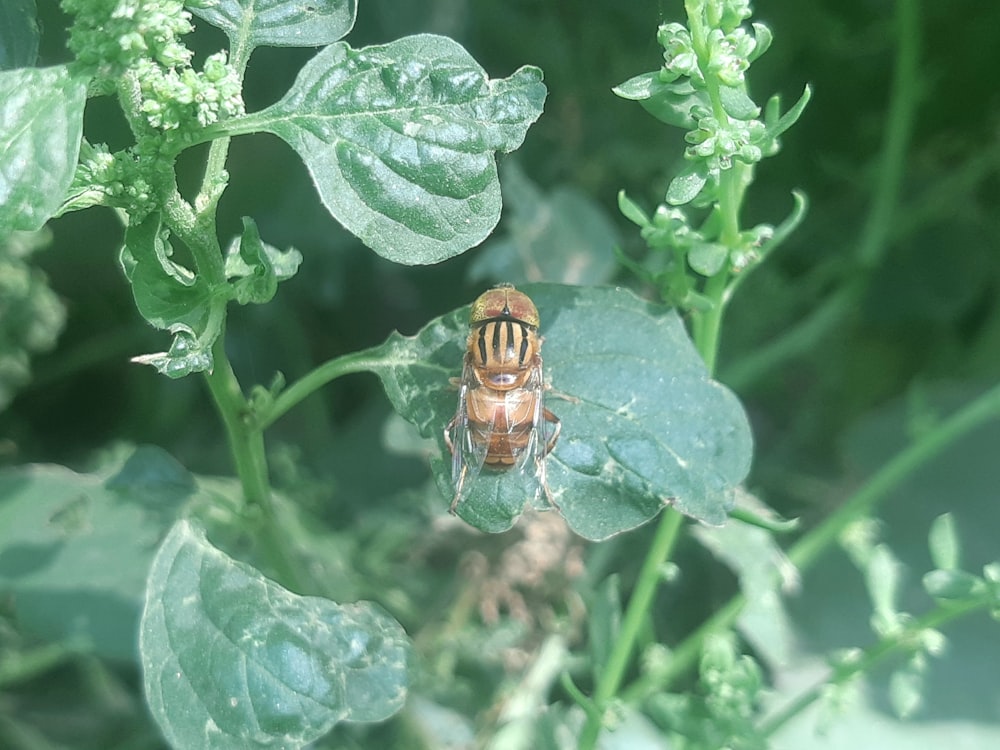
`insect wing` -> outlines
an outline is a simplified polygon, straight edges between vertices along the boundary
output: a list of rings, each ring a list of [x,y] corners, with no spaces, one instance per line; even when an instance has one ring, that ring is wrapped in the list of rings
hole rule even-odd
[[[471,365],[467,360],[464,365],[459,388],[459,402],[457,412],[449,428],[452,452],[452,480],[455,491],[454,506],[466,499],[482,469],[488,450],[488,442],[477,441],[474,436],[468,413],[468,396],[470,389],[479,386]]]
[[[516,398],[532,400],[530,429],[527,435],[527,441],[516,457],[514,465],[508,473],[511,482],[524,500],[528,500],[535,506],[548,507],[547,501],[540,505],[540,501],[545,482],[544,461],[548,436],[548,427],[543,417],[543,379],[540,362],[532,368],[530,377]],[[513,431],[524,425],[510,424],[508,430]]]

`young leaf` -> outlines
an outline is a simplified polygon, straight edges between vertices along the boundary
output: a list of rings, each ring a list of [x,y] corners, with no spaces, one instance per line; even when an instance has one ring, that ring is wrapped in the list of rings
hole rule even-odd
[[[751,438],[747,417],[735,395],[710,379],[677,314],[644,302],[626,290],[527,284],[524,288],[540,309],[546,382],[553,388],[545,404],[562,419],[562,432],[554,451],[546,459],[549,488],[568,524],[584,538],[599,540],[647,522],[666,505],[709,524],[721,524],[733,502],[733,489],[749,471]],[[431,460],[438,485],[449,500],[452,494],[450,464],[442,433],[458,402],[448,378],[459,375],[468,331],[468,307],[431,322],[412,338],[395,335],[373,352],[371,369],[379,375],[397,411],[439,442],[442,457]],[[476,480],[471,497],[458,506],[458,515],[478,528],[493,532],[510,528],[529,498],[512,474],[484,472]]]
[[[356,51],[343,42],[325,48],[304,67],[290,92],[281,101],[258,113],[222,124],[228,132],[268,131],[290,143],[307,165],[323,202],[333,216],[381,256],[405,264],[431,264],[457,255],[482,241],[498,222],[501,204],[494,153],[511,151],[522,143],[528,127],[540,114],[546,93],[538,68],[523,67],[507,79],[493,80],[459,44],[443,36],[419,35]]]
[[[927,665],[926,655],[921,651],[912,655],[904,666],[894,671],[890,677],[889,688],[889,697],[893,708],[897,716],[902,719],[910,718],[921,706],[926,687]]]
[[[225,263],[226,278],[235,279],[232,283],[233,298],[240,304],[254,303],[262,304],[271,300],[276,292],[278,282],[292,277],[297,271],[302,259],[301,254],[293,248],[284,252],[262,242],[255,223],[250,217],[243,217],[244,231],[241,237],[235,238],[227,251]]]
[[[217,0],[213,3],[193,4],[189,6],[192,12],[225,32],[234,46],[244,45],[251,49],[261,46],[279,46],[304,47],[326,45],[343,38],[353,27],[356,17],[356,0],[325,0],[321,3],[314,0]]]
[[[72,180],[80,149],[87,80],[71,74],[67,65],[41,69],[31,68],[0,72],[0,237],[16,230],[33,231],[39,229],[58,209]]]
[[[956,530],[954,516],[950,513],[946,513],[937,517],[932,524],[929,535],[929,543],[932,560],[938,569],[949,570],[957,570],[960,566],[960,541]]]
[[[37,639],[64,643],[75,642],[107,658],[128,663],[135,659],[135,641],[146,577],[156,543],[197,490],[192,476],[169,455],[153,447],[137,448],[108,480],[98,474],[80,474],[59,466],[35,465],[0,472],[0,590],[10,593],[20,629]]]
[[[245,750],[249,748],[301,748],[321,736],[339,721],[380,721],[398,711],[405,697],[408,642],[400,626],[373,603],[339,605],[322,598],[297,596],[214,548],[191,522],[179,521],[163,541],[150,572],[140,634],[140,651],[147,697],[152,714],[173,747]]]
[[[696,106],[710,107],[711,103],[704,90],[695,89],[687,79],[667,83],[660,80],[658,71],[637,76],[612,89],[614,94],[622,98],[639,102],[644,109],[659,120],[667,124],[686,129],[695,127],[695,121],[690,112]]]
[[[138,312],[154,327],[176,334],[170,351],[133,358],[136,363],[154,365],[162,374],[177,378],[196,372],[210,370],[212,366],[211,348],[221,329],[221,315],[226,301],[200,277],[171,260],[172,250],[167,236],[161,229],[159,214],[153,214],[140,224],[128,227],[120,257],[124,272],[131,285]]]
[[[0,6],[0,70],[7,70],[34,65],[36,61],[39,41],[39,31],[37,19],[37,12],[34,0],[5,0]]]
[[[707,173],[702,163],[690,163],[681,173],[674,177],[667,189],[665,198],[668,203],[676,206],[688,203],[695,199],[707,182]]]

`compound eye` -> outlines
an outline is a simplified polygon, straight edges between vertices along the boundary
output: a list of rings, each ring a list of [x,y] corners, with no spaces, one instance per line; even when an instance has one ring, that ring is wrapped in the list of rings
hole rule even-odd
[[[497,387],[513,385],[517,379],[517,375],[513,373],[497,373],[489,375],[490,384]]]

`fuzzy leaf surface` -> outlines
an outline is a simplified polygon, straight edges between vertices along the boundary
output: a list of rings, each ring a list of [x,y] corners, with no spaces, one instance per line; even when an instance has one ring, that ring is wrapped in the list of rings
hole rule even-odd
[[[72,180],[80,149],[87,81],[83,78],[72,76],[65,65],[41,69],[29,68],[0,72],[0,237],[16,230],[33,231],[39,229],[58,209]]]
[[[353,28],[357,10],[356,0],[218,0],[203,7],[192,6],[191,11],[209,23],[223,30],[234,44],[241,42],[253,48],[260,46],[303,47],[326,45],[342,38]]]
[[[499,220],[501,202],[495,155],[512,151],[522,143],[528,127],[541,113],[546,92],[539,69],[525,66],[506,79],[490,80],[480,65],[456,41],[440,36],[420,35],[357,50],[342,42],[326,47],[304,67],[286,97],[261,112],[224,124],[229,132],[269,131],[289,143],[303,159],[329,212],[378,254],[400,264],[429,264],[452,257],[483,241]]]
[[[547,458],[548,484],[563,516],[576,533],[596,541],[635,527],[655,517],[665,505],[709,524],[722,524],[734,500],[734,489],[749,470],[752,442],[747,416],[733,393],[710,379],[677,314],[643,301],[626,290],[541,284],[524,286],[541,313],[545,377],[552,390],[545,404],[562,419],[562,432],[554,451]],[[397,411],[442,446],[440,457],[431,461],[438,485],[445,497],[452,497],[450,462],[442,435],[457,406],[457,393],[448,380],[460,374],[468,328],[468,307],[429,322],[414,338],[395,335],[374,351],[371,369],[379,375]],[[483,531],[498,532],[511,527],[528,501],[519,483],[508,474],[482,471],[469,498],[458,506],[458,515]]]
[[[405,697],[408,642],[402,628],[376,605],[362,602],[342,606],[324,598],[297,596],[267,579],[250,566],[233,560],[210,544],[200,529],[187,521],[178,521],[161,545],[150,573],[140,635],[140,649],[148,704],[166,737],[173,747],[245,750],[249,748],[300,748],[320,737],[339,721],[379,721],[397,712]]]

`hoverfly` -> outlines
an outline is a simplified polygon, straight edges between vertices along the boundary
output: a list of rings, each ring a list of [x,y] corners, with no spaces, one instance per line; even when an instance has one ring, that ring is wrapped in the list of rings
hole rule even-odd
[[[545,457],[555,446],[561,427],[560,420],[543,405],[544,380],[540,352],[542,341],[538,334],[539,318],[536,307],[529,297],[509,284],[501,284],[482,294],[471,306],[470,329],[459,386],[459,401],[456,413],[445,429],[444,437],[452,456],[452,476],[455,493],[449,511],[454,513],[459,503],[468,497],[472,486],[483,467],[496,471],[511,471],[526,482],[531,499],[536,499],[540,488],[554,506],[545,478]]]

